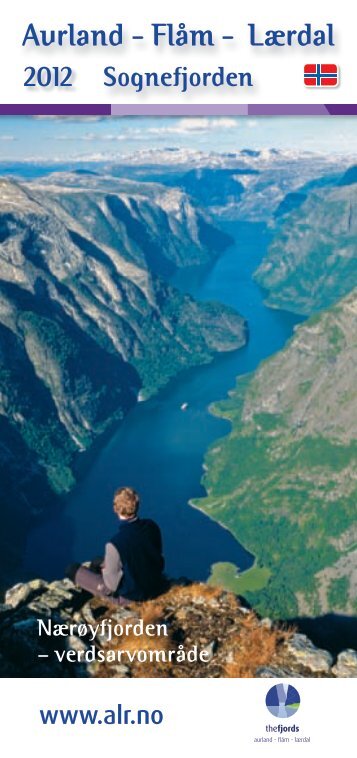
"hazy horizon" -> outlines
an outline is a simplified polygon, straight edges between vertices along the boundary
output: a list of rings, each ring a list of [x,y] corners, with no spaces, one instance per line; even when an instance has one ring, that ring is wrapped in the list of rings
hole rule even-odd
[[[343,116],[257,117],[110,117],[59,117],[3,116],[0,121],[0,161],[48,161],[113,160],[137,151],[148,149],[182,148],[210,152],[238,151],[245,148],[256,149],[273,148],[283,150],[299,150],[330,154],[357,154],[357,132],[355,119]]]

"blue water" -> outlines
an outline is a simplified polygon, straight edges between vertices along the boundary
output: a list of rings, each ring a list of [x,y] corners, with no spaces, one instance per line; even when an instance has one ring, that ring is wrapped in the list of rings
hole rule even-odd
[[[118,486],[131,485],[139,491],[142,501],[142,513],[157,520],[162,529],[168,574],[173,576],[186,575],[194,579],[207,579],[212,563],[219,561],[230,561],[243,570],[252,564],[252,557],[233,537],[228,531],[188,504],[189,499],[204,495],[201,483],[204,454],[212,442],[229,431],[229,422],[211,416],[207,409],[212,401],[224,398],[235,383],[236,376],[254,370],[262,359],[279,350],[290,336],[300,318],[284,312],[268,309],[263,302],[264,295],[251,276],[264,255],[270,235],[262,224],[236,223],[224,226],[235,238],[235,244],[209,269],[181,271],[175,278],[176,286],[202,300],[217,300],[235,307],[248,319],[250,336],[248,345],[243,349],[217,357],[210,365],[184,372],[174,380],[154,399],[137,405],[96,458],[89,471],[60,508],[50,518],[33,529],[29,536],[23,572],[27,575],[40,575],[50,578],[63,575],[64,566],[72,560],[83,560],[102,553],[104,543],[115,530],[115,520],[111,506],[113,492]],[[184,412],[179,408],[185,401],[189,408]]]

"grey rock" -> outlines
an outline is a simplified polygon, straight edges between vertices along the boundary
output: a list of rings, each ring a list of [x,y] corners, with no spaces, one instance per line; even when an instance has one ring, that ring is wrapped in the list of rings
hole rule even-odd
[[[52,591],[56,591],[61,594],[65,592],[70,593],[76,590],[76,585],[68,578],[64,578],[59,580],[55,580],[48,585],[48,589]],[[78,587],[77,590],[78,592]]]
[[[273,622],[271,618],[265,617],[260,622],[262,626],[268,629],[271,629],[273,626]]]
[[[332,673],[337,677],[346,678],[350,678],[357,677],[357,651],[350,649],[348,649],[341,652],[338,656],[336,664],[332,667]]]
[[[76,651],[77,652],[84,652],[86,651],[88,647],[85,641],[82,639],[78,637],[73,635],[73,636],[68,636],[66,645],[68,649],[72,649]]]
[[[88,603],[84,604],[80,611],[80,613],[76,614],[75,619],[77,621],[83,621],[88,624],[95,625],[97,624],[97,618],[95,614],[94,610],[90,602],[86,602]],[[105,607],[105,600],[103,604]]]
[[[241,607],[240,605],[239,612],[243,615],[249,615],[251,612],[252,611],[248,608],[242,605]]]
[[[111,673],[112,673],[114,678],[128,678],[130,675],[130,668],[125,665],[120,663],[116,664],[111,663],[110,668]],[[100,665],[98,661],[94,661],[93,663],[89,663],[86,668],[87,673],[90,677],[94,677],[98,675],[98,671],[100,671]]]
[[[97,623],[98,615],[102,615],[103,611],[107,609],[108,614],[114,623],[125,623],[128,619],[133,620],[133,613],[127,608],[115,606],[111,605],[110,600],[104,599],[100,603],[100,613],[98,613],[98,609],[93,607],[90,601],[84,604],[80,611],[75,616],[75,620],[79,622],[84,620],[88,624],[96,625]]]
[[[303,675],[301,673],[297,673],[295,670],[291,669],[276,667],[267,667],[261,667],[256,670],[255,676],[258,678],[303,678]]]
[[[47,615],[55,610],[62,610],[65,614],[72,613],[75,597],[82,593],[81,590],[77,589],[69,579],[63,579],[62,581],[56,580],[48,585],[46,590],[40,597],[35,599],[28,603],[28,608],[38,614],[43,614]]]
[[[39,578],[28,583],[21,583],[17,584],[8,590],[5,595],[5,604],[14,608],[21,604],[26,602],[34,594],[39,592],[47,587],[47,583]]]
[[[113,668],[116,677],[121,678],[128,677],[130,673],[130,669],[129,667],[124,665],[125,664],[117,664],[119,665],[114,665]]]
[[[334,659],[328,651],[317,648],[313,644],[304,634],[294,634],[292,638],[286,642],[286,649],[293,659],[302,666],[309,669],[314,673],[329,673]]]

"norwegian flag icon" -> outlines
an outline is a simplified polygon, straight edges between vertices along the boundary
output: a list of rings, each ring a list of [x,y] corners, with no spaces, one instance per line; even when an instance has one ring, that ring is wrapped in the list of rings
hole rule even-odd
[[[304,67],[304,84],[308,87],[336,87],[339,83],[339,75],[338,66],[334,64],[306,64]]]

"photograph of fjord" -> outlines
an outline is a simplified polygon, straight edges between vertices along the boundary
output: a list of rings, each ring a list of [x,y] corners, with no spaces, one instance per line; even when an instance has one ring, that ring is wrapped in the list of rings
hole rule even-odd
[[[3,117],[0,123],[0,467],[1,544],[0,667],[2,677],[357,677],[356,367],[357,363],[357,127],[355,118],[138,118]]]

